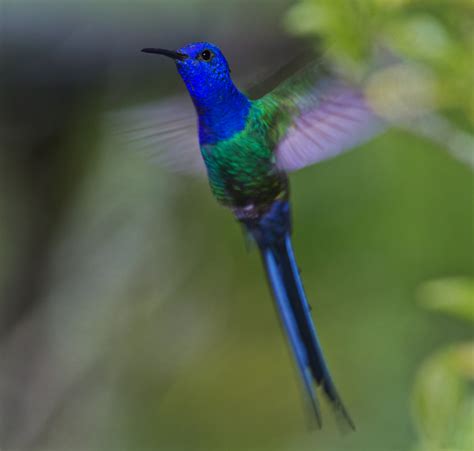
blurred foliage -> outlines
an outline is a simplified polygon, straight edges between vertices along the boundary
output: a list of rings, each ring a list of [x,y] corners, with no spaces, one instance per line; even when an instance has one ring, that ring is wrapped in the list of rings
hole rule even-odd
[[[363,73],[388,60],[401,61],[411,67],[402,83],[405,88],[413,88],[410,84],[415,83],[425,89],[430,88],[430,94],[437,107],[462,113],[474,125],[474,97],[472,93],[474,74],[473,54],[474,50],[474,3],[470,0],[348,0],[302,0],[290,9],[286,22],[288,29],[295,34],[323,39],[323,48],[349,72]],[[394,77],[384,77],[384,89],[390,91],[400,78]]]
[[[453,277],[440,279],[424,283],[420,288],[418,295],[421,303],[426,307],[432,310],[451,314],[474,323],[474,279],[463,277]]]
[[[474,341],[452,345],[438,351],[423,363],[417,375],[413,396],[414,413],[420,436],[420,444],[416,449],[420,451],[455,450],[472,450],[474,443]],[[474,279],[462,278],[448,278],[425,283],[419,293],[420,302],[428,308],[438,311],[453,314],[473,324],[474,320],[473,310],[474,306]]]

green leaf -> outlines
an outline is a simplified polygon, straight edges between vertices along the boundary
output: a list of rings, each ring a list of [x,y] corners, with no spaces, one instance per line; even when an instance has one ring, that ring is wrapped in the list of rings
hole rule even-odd
[[[474,377],[474,343],[467,343],[447,348],[441,351],[423,363],[417,375],[413,395],[413,410],[416,423],[418,427],[421,440],[420,450],[454,449],[458,450],[471,449],[470,445],[474,439],[472,426],[474,397],[470,391],[470,386]]]
[[[469,321],[474,322],[474,279],[462,277],[451,277],[430,281],[425,283],[419,288],[418,299],[422,305],[432,310],[447,313]]]

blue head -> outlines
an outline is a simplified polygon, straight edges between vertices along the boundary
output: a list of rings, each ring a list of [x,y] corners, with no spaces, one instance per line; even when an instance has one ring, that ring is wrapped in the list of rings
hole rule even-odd
[[[184,46],[176,51],[152,48],[148,48],[141,50],[147,53],[156,53],[170,57],[175,60],[177,69],[187,88],[199,115],[199,135],[201,144],[212,144],[230,137],[245,127],[246,119],[251,102],[236,88],[231,78],[229,65],[225,57],[218,47],[208,42],[196,42]]]

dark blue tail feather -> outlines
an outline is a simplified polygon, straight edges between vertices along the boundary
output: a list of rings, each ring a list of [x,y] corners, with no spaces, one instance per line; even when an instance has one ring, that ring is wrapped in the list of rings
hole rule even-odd
[[[262,249],[262,255],[266,269],[269,283],[273,293],[279,314],[297,364],[298,370],[302,379],[303,385],[308,396],[319,428],[322,424],[319,403],[314,389],[312,376],[309,365],[309,360],[307,350],[301,338],[301,334],[298,323],[292,308],[278,263],[271,249]]]
[[[317,424],[321,427],[321,418],[318,400],[314,388],[313,380],[321,387],[340,417],[354,430],[354,425],[337,392],[325,361],[310,312],[293,252],[290,235],[290,215],[289,206],[287,201],[280,200],[275,202],[265,215],[258,219],[244,220],[247,229],[254,238],[259,246],[269,282],[283,326],[289,341],[290,347],[294,355],[303,384],[316,417]]]

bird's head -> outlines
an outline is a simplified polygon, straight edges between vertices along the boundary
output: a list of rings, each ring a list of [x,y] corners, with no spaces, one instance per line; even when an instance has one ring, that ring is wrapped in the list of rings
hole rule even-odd
[[[230,75],[230,69],[226,59],[220,49],[216,46],[207,42],[197,42],[186,45],[175,51],[167,50],[159,48],[146,48],[141,51],[148,53],[153,53],[163,55],[174,59],[176,63],[177,69],[197,107],[203,107],[217,100],[230,89],[234,87]]]

